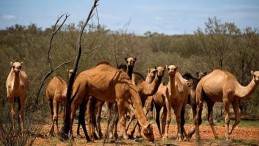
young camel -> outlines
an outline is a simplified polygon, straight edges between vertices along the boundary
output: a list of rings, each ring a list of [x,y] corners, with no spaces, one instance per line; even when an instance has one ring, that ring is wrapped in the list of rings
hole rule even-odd
[[[88,70],[81,72],[76,79],[73,86],[73,100],[71,104],[71,113],[70,117],[71,117],[70,133],[72,137],[72,129],[73,119],[76,110],[81,103],[84,99],[88,99],[90,95],[100,100],[105,101],[112,103],[116,103],[117,105],[120,121],[122,125],[122,133],[124,139],[128,139],[125,128],[126,124],[125,115],[127,109],[134,112],[142,128],[141,135],[147,140],[153,142],[154,138],[153,130],[152,126],[147,120],[142,109],[141,102],[139,95],[135,86],[134,86],[126,73],[117,69],[112,66],[107,62],[101,62],[94,67]]]
[[[196,136],[196,140],[200,141],[199,126],[202,121],[201,116],[203,104],[203,100],[207,102],[208,110],[208,119],[215,138],[218,138],[213,125],[213,107],[216,102],[223,102],[225,109],[225,115],[226,131],[225,136],[227,140],[230,134],[232,133],[234,129],[239,123],[241,119],[239,109],[239,104],[241,99],[246,99],[253,93],[257,86],[259,82],[259,71],[254,71],[256,72],[251,71],[252,79],[250,83],[246,86],[240,85],[234,75],[224,70],[220,69],[215,69],[215,70],[201,79],[197,86],[196,91],[197,113],[195,120]],[[230,131],[229,130],[230,116],[229,118],[230,110],[230,104],[232,104],[235,115],[235,122],[232,127]]]
[[[171,108],[173,108],[175,116],[176,116],[177,128],[177,140],[183,140],[184,136],[188,136],[187,135],[184,128],[185,118],[184,120],[185,109],[189,92],[187,85],[187,82],[181,75],[178,71],[178,67],[174,65],[170,65],[166,68],[168,69],[169,80],[166,91],[166,97],[165,104],[166,102],[166,107],[164,110],[166,116],[165,135],[164,133],[163,139],[167,139],[168,138],[168,134],[169,126],[171,122]]]
[[[26,73],[22,69],[23,62],[11,62],[11,70],[8,76],[6,81],[7,97],[8,98],[11,105],[11,113],[13,128],[14,131],[15,129],[15,123],[14,119],[15,113],[15,102],[19,103],[18,104],[18,112],[19,118],[18,123],[19,121],[22,132],[24,132],[24,111],[26,98],[26,94],[28,85],[28,78]]]
[[[60,104],[64,105],[66,104],[67,84],[60,76],[54,76],[48,84],[46,88],[46,98],[49,102],[50,109],[51,111],[52,120],[52,124],[49,132],[48,135],[53,136],[54,136],[54,124],[56,124],[56,132],[59,133],[58,122],[58,118],[59,106]],[[71,75],[73,71],[74,70],[67,70],[67,71],[69,75],[69,79]]]

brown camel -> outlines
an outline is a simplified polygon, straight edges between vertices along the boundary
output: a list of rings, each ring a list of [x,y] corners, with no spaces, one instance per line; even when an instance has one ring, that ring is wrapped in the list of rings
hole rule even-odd
[[[196,87],[201,78],[205,76],[208,73],[204,72],[196,72],[196,74],[198,78],[193,77],[190,73],[184,73],[182,77],[186,79],[188,82],[187,84],[189,89],[189,93],[187,103],[188,104],[192,107],[193,119],[195,119],[196,111]]]
[[[15,123],[14,119],[15,113],[15,102],[19,103],[18,104],[18,112],[19,118],[18,123],[19,121],[22,132],[24,132],[24,109],[25,105],[27,88],[29,83],[28,80],[27,74],[22,69],[23,62],[11,62],[11,70],[8,76],[6,81],[7,97],[8,98],[11,105],[11,114],[13,126],[13,130],[15,130]]]
[[[220,69],[215,69],[215,70],[201,79],[197,86],[196,91],[197,114],[195,119],[196,135],[196,140],[200,140],[199,127],[202,121],[201,116],[202,111],[203,101],[207,101],[208,111],[208,119],[215,138],[218,138],[213,125],[213,107],[216,102],[223,102],[225,109],[225,115],[226,131],[225,136],[228,140],[229,135],[233,132],[234,128],[238,125],[241,119],[239,109],[239,104],[241,99],[246,99],[253,93],[257,86],[259,82],[259,71],[254,71],[256,72],[251,71],[252,79],[250,83],[246,86],[240,85],[234,75],[227,71]],[[230,104],[232,104],[235,115],[235,122],[232,127],[233,128],[229,131],[230,116],[229,118],[230,110]]]
[[[142,109],[141,105],[141,101],[136,87],[134,86],[126,73],[117,69],[112,66],[107,62],[103,62],[98,64],[94,67],[88,70],[81,72],[76,79],[73,86],[73,101],[71,104],[71,124],[70,133],[72,137],[72,129],[73,119],[75,112],[78,107],[83,101],[88,99],[89,95],[93,96],[98,99],[104,101],[117,104],[119,116],[122,126],[122,130],[123,138],[126,139],[128,138],[125,128],[126,124],[126,121],[124,116],[127,109],[134,112],[142,128],[141,134],[146,140],[154,142],[154,137],[153,130],[151,124],[147,120]]]
[[[51,110],[52,120],[52,124],[49,133],[49,135],[54,136],[54,124],[56,124],[56,132],[59,133],[58,122],[58,116],[59,106],[60,104],[64,105],[66,104],[67,84],[60,76],[54,76],[50,81],[46,88],[46,97],[49,102],[50,110]],[[74,70],[67,70],[67,71],[69,75],[69,79],[71,75],[73,71]]]
[[[88,111],[87,117],[88,125],[88,129],[90,129],[88,133],[91,140],[102,138],[103,135],[101,131],[101,123],[100,125],[101,119],[101,111],[103,104],[104,106],[104,101],[99,100],[94,97],[92,99],[91,97],[87,105],[87,113]],[[118,69],[127,73],[130,78],[133,82],[134,85],[136,81],[142,80],[142,75],[133,71],[136,60],[136,58],[132,57],[127,57],[129,58],[125,58],[125,60],[126,64],[122,64],[118,66]],[[117,138],[117,128],[114,128],[118,126],[117,125],[118,119],[115,119],[115,122],[112,127],[109,128],[111,133],[110,138],[114,138],[113,137]],[[111,109],[109,108],[112,108],[114,103],[107,103],[108,109],[108,116],[111,115]],[[77,134],[79,135],[79,126],[78,124]],[[94,132],[97,131],[97,134]],[[108,119],[110,118],[112,117],[108,117]],[[117,107],[116,105],[115,108]]]
[[[186,104],[187,104],[187,100],[189,92],[187,85],[187,81],[182,77],[178,70],[178,67],[174,65],[170,65],[166,68],[168,69],[169,80],[166,91],[166,107],[164,110],[166,117],[166,121],[165,132],[163,138],[163,139],[167,139],[168,137],[169,124],[171,123],[171,108],[173,108],[175,116],[176,116],[177,128],[177,140],[183,140],[184,136],[188,136],[187,135],[184,128],[185,121],[184,117]]]

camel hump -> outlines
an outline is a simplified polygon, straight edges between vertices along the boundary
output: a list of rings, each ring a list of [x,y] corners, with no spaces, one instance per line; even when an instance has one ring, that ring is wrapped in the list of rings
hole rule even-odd
[[[52,78],[54,79],[55,78],[61,82],[66,84],[66,83],[60,76],[56,75]]]
[[[103,61],[99,62],[99,63],[95,65],[95,67],[101,65],[105,64],[106,65],[112,66],[112,64],[110,62],[106,61]]]

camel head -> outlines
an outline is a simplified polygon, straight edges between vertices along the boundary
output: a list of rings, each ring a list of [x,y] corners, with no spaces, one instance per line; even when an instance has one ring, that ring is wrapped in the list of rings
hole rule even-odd
[[[126,63],[128,67],[134,67],[135,61],[136,63],[136,58],[130,57],[126,58],[125,59]]]
[[[167,66],[166,64],[166,69],[167,67],[168,71],[169,76],[174,76],[175,74],[178,70],[178,66],[172,65]]]
[[[196,72],[196,74],[198,78],[199,79],[200,79],[206,75],[207,75],[207,72]]]
[[[21,71],[23,62],[10,62],[10,63],[12,67],[13,72],[15,73],[19,73]]]
[[[148,75],[151,79],[152,80],[153,80],[157,72],[156,68],[148,68]]]
[[[254,82],[257,84],[259,83],[259,71],[251,71],[251,73],[253,77]]]
[[[67,69],[67,71],[69,75],[69,80],[71,76],[74,71],[73,69]]]
[[[157,72],[157,76],[162,78],[164,75],[165,68],[161,66],[160,66],[156,68]]]
[[[151,124],[147,124],[149,125],[145,126],[141,129],[141,133],[142,137],[148,141],[153,142],[154,142],[154,137],[153,128]]]

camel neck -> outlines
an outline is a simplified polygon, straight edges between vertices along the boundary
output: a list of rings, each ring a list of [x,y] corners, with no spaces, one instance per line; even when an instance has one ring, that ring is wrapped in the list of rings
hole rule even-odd
[[[135,109],[134,114],[135,114],[138,121],[141,126],[141,127],[145,126],[149,124],[145,116],[142,108],[142,104],[140,98],[140,97],[136,89],[135,90],[133,86],[131,92],[130,90],[131,96],[131,100],[133,103],[133,105]]]
[[[162,78],[162,76],[157,76],[157,74],[151,83],[147,83],[146,81],[143,91],[143,94],[147,96],[151,96],[155,94],[157,91],[161,82]]]
[[[176,74],[172,75],[173,76],[169,75],[169,83],[171,84],[169,84],[171,95],[175,94],[176,92],[175,82]]]
[[[20,83],[20,73],[16,73],[12,71],[13,76],[14,78],[13,77],[14,85],[13,83],[14,88],[18,88]]]
[[[132,79],[133,67],[134,66],[127,66],[127,73],[130,78],[131,79]]]
[[[246,86],[241,86],[239,83],[239,88],[236,93],[237,96],[242,99],[245,98],[243,99],[250,97],[250,96],[255,90],[258,84],[258,83],[255,82],[253,78],[252,81]]]

